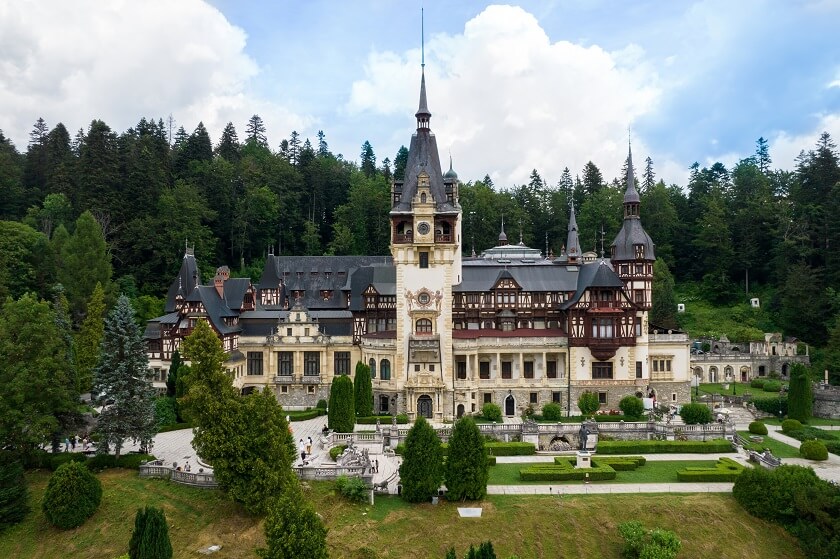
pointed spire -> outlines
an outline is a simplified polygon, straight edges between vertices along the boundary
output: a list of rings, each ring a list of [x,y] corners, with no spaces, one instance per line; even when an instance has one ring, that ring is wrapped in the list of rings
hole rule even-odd
[[[508,244],[507,240],[507,236],[504,229],[504,217],[502,214],[501,226],[501,230],[498,239],[498,246],[503,246]]]
[[[417,113],[415,115],[417,119],[417,128],[429,128],[429,121],[431,114],[428,108],[425,80],[425,74],[424,69],[421,72],[421,84],[419,106]]]
[[[624,198],[624,204],[633,203],[638,205],[640,201],[640,198],[635,186],[634,170],[632,160],[632,152],[631,147],[628,143],[627,173],[626,178],[626,190]]]
[[[574,202],[572,199],[568,230],[567,241],[565,247],[565,251],[567,255],[567,261],[570,263],[576,263],[581,253],[574,206]]]

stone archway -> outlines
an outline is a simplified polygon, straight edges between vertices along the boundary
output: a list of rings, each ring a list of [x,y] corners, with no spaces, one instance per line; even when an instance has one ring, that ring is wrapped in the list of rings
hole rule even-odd
[[[431,420],[433,413],[433,405],[432,398],[427,395],[423,395],[418,398],[417,403],[417,412],[418,416],[426,418]]]
[[[463,404],[458,404],[457,409],[457,418],[462,418],[465,412],[465,409]]]
[[[504,410],[506,416],[515,416],[515,400],[512,394],[508,394],[504,402]]]

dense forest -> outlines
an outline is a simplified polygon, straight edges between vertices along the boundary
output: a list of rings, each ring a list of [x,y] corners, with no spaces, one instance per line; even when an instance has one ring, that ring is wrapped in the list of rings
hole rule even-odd
[[[97,281],[103,284],[109,301],[120,290],[153,313],[178,267],[186,244],[192,247],[206,275],[221,263],[230,265],[234,273],[258,278],[268,247],[281,254],[388,254],[389,183],[404,172],[407,148],[378,162],[372,146],[364,141],[358,163],[333,154],[322,131],[313,142],[294,132],[275,149],[267,144],[265,125],[256,114],[246,124],[243,139],[230,122],[215,145],[201,122],[191,133],[160,120],[145,120],[120,134],[98,119],[72,136],[60,122],[51,129],[41,118],[35,124],[23,154],[0,130],[0,294],[17,298],[30,290],[49,300],[54,283],[63,284],[78,325]],[[840,293],[840,161],[832,138],[825,132],[811,149],[802,150],[793,170],[773,169],[769,143],[759,137],[754,155],[728,168],[719,162],[705,168],[693,163],[688,185],[667,185],[656,177],[654,163],[649,157],[635,165],[643,223],[656,244],[657,254],[680,285],[690,285],[703,299],[717,305],[735,304],[759,292],[776,326],[814,345],[825,346],[831,337],[840,343]],[[503,215],[509,239],[558,254],[564,246],[570,203],[574,200],[583,248],[600,251],[603,237],[607,250],[621,223],[624,179],[607,179],[591,161],[578,172],[566,168],[553,185],[534,170],[523,185],[494,185],[488,176],[476,181],[462,177],[463,249],[466,255],[495,245]],[[90,244],[102,244],[106,261],[96,262]]]

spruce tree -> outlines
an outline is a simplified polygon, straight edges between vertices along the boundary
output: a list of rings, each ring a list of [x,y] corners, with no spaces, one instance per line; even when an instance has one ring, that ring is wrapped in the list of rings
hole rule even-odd
[[[172,397],[176,396],[176,392],[179,374],[179,370],[181,366],[180,352],[176,350],[172,353],[171,363],[168,372],[166,384],[167,388],[167,396]]]
[[[76,358],[78,381],[78,392],[83,393],[90,391],[92,383],[93,370],[97,364],[99,358],[100,346],[104,333],[105,304],[104,299],[105,295],[101,283],[98,281],[87,305],[86,316],[76,337]]]
[[[22,464],[11,452],[0,452],[0,535],[7,528],[21,521],[29,511],[28,498],[28,492]]]
[[[369,366],[360,361],[356,364],[354,380],[353,383],[354,387],[355,403],[355,414],[360,417],[367,417],[373,415],[373,399],[371,371]]]
[[[449,442],[449,448],[445,466],[445,481],[447,489],[447,498],[451,500],[480,500],[486,495],[486,489],[489,476],[487,452],[484,443],[483,437],[473,418],[469,416],[464,416],[455,423]]]
[[[353,383],[349,377],[344,375],[338,375],[333,381],[331,386],[328,410],[328,424],[329,428],[341,433],[351,433],[355,424],[355,408]]]
[[[663,259],[657,259],[654,264],[651,300],[650,322],[652,325],[670,329],[674,329],[678,328],[676,308],[677,305],[674,293],[674,279],[670,272],[666,263]]]
[[[106,319],[99,364],[94,372],[94,390],[104,408],[99,416],[97,430],[103,438],[102,448],[114,446],[117,458],[126,439],[135,439],[145,448],[155,434],[154,395],[145,347],[140,330],[134,319],[134,311],[128,298],[124,295],[119,298],[116,306]]]
[[[812,414],[813,398],[810,376],[808,370],[804,365],[797,363],[792,366],[790,378],[788,398],[788,418],[797,420],[803,423],[807,423]]]
[[[318,514],[302,494],[299,486],[295,480],[282,494],[271,509],[264,526],[267,547],[257,550],[258,555],[264,559],[327,559],[328,555],[326,543],[327,530]]]
[[[129,545],[129,559],[171,559],[173,552],[169,536],[167,523],[163,510],[155,507],[146,507],[137,511],[135,518],[135,527]]]
[[[444,478],[443,465],[443,456],[440,439],[431,425],[423,417],[419,417],[409,431],[406,438],[403,460],[399,470],[402,489],[401,497],[410,502],[428,502],[432,496],[436,495]]]
[[[90,212],[86,211],[77,219],[74,233],[63,246],[61,255],[62,265],[58,272],[59,279],[66,289],[71,308],[77,314],[81,315],[87,302],[93,294],[96,284],[100,283],[107,292],[110,285],[112,270],[106,242],[101,227]]]

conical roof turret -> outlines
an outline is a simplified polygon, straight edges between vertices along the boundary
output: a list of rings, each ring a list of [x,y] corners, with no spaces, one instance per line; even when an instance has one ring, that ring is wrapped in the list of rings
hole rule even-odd
[[[424,70],[422,72],[420,93],[419,108],[415,115],[417,119],[417,128],[429,128],[429,122],[431,114],[428,108],[425,81],[425,75]]]

